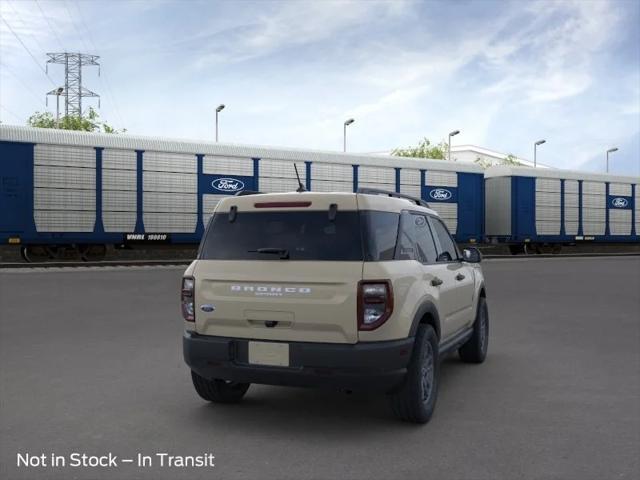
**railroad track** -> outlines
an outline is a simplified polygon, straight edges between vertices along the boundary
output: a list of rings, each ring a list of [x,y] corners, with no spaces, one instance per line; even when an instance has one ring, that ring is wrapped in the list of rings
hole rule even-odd
[[[56,268],[67,267],[71,268],[94,267],[119,267],[142,266],[185,266],[190,264],[192,260],[186,259],[172,259],[168,260],[108,260],[91,262],[73,261],[58,261],[29,263],[21,262],[0,262],[0,269],[50,268]],[[640,252],[584,253],[544,254],[522,255],[483,254],[483,259],[499,260],[518,259],[563,258],[615,257],[640,256]]]

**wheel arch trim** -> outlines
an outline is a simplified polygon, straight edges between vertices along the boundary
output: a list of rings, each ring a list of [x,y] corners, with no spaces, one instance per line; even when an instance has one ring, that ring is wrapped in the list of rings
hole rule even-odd
[[[438,337],[441,338],[441,330],[439,313],[435,305],[432,301],[427,300],[421,304],[414,315],[409,334],[413,338],[416,334],[418,328],[425,316],[430,315],[433,322],[429,322],[434,328]]]

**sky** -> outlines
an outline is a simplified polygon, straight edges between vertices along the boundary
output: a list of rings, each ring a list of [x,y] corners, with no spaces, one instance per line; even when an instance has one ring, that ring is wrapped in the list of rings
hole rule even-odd
[[[22,0],[1,0],[0,13],[0,121],[20,125],[35,111],[55,111],[55,97],[45,107],[45,93],[63,83],[63,66],[51,65],[45,75],[46,52],[73,51],[100,55],[101,72],[90,66],[83,71],[83,85],[101,95],[100,116],[109,123],[132,134],[211,140],[215,137],[215,107],[222,102],[227,106],[220,114],[220,142],[342,150],[344,120],[354,118],[347,135],[349,152],[378,152],[415,144],[425,136],[436,143],[458,128],[453,144],[474,144],[531,160],[535,140],[547,139],[538,150],[538,161],[553,167],[604,171],[606,149],[619,147],[611,156],[611,173],[640,176],[640,0],[516,1],[300,1]]]

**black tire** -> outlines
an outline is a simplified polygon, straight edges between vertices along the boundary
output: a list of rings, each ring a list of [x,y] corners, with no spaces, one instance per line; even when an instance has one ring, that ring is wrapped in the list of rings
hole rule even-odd
[[[489,317],[487,304],[485,297],[480,297],[478,304],[476,318],[474,322],[473,333],[467,342],[458,349],[461,360],[468,363],[483,363],[487,355],[489,336]]]
[[[194,387],[199,396],[205,400],[216,403],[236,403],[240,402],[247,391],[250,385],[249,383],[240,383],[230,382],[219,379],[215,379],[209,380],[192,371],[191,375]]]
[[[427,423],[431,418],[436,405],[438,386],[438,338],[433,328],[429,325],[421,325],[418,329],[412,354],[405,380],[400,389],[390,395],[391,406],[394,413],[401,420],[414,423]]]

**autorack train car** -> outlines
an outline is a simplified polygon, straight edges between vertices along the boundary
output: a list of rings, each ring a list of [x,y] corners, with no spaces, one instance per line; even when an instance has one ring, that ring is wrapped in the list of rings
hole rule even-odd
[[[640,203],[639,177],[632,177],[571,171],[555,169],[536,169],[524,167],[498,166],[487,169],[485,176],[486,209],[485,213],[487,242],[510,244],[514,254],[519,252],[532,253],[559,251],[562,245],[584,242],[626,243],[640,241],[640,214],[638,210]]]
[[[244,191],[280,192],[297,190],[295,163],[307,191],[355,191],[360,188],[374,188],[394,191],[422,198],[439,213],[458,242],[469,243],[480,242],[484,234],[484,190],[483,171],[478,165],[430,160],[375,156],[178,140],[128,135],[104,134],[0,125],[0,243],[19,245],[25,260],[55,258],[66,250],[78,250],[84,259],[97,259],[104,255],[107,245],[123,246],[144,243],[194,244],[199,242],[205,226],[221,198]]]

